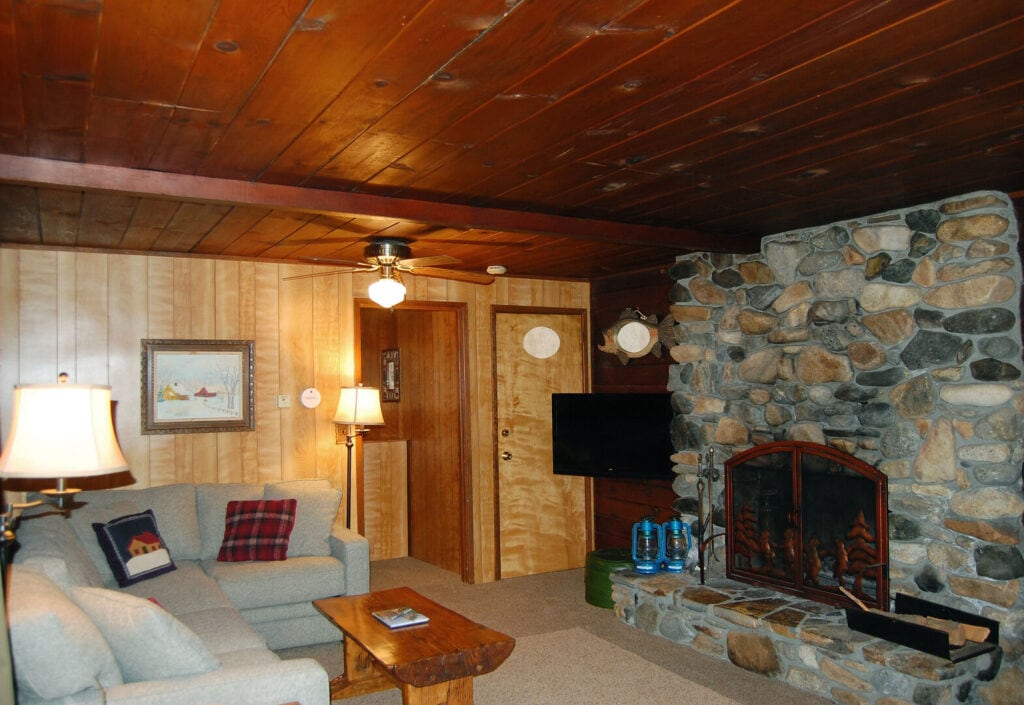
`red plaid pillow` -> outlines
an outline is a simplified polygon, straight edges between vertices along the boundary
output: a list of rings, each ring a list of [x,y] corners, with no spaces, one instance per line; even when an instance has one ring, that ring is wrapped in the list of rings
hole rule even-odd
[[[277,561],[286,559],[289,540],[295,521],[297,499],[261,500],[231,501],[227,504],[224,535],[217,560],[225,562],[254,561]]]

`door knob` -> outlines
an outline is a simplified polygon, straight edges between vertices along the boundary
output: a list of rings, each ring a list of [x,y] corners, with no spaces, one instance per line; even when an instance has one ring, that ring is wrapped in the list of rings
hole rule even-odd
[[[501,457],[503,460],[508,461],[512,459],[512,455],[509,451],[506,451],[502,452]]]

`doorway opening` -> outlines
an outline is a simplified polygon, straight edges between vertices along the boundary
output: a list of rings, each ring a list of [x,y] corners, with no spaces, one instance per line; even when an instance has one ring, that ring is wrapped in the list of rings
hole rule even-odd
[[[365,533],[368,518],[376,530],[392,536],[405,532],[407,555],[460,575],[464,582],[471,582],[473,574],[471,480],[466,338],[466,304],[458,303],[408,301],[388,311],[368,301],[356,301],[355,332],[357,340],[356,375],[365,385],[382,387],[382,410],[386,425],[374,429],[372,441],[389,446],[373,457],[382,458],[381,466],[365,471],[386,473],[387,492],[405,492],[405,502],[387,502],[386,516],[370,516],[378,507],[364,505],[360,513],[359,530]],[[373,491],[364,494],[366,473],[359,473],[360,498],[373,496]],[[367,536],[372,546],[379,537]]]

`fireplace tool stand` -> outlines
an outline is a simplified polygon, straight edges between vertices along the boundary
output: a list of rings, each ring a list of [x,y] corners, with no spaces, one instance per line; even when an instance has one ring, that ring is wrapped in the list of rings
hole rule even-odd
[[[726,535],[724,531],[717,534],[713,532],[714,502],[714,482],[720,479],[721,475],[714,465],[714,448],[709,448],[705,454],[698,456],[698,467],[697,498],[698,502],[696,535],[700,583],[705,585],[705,575],[707,562],[708,546],[711,545],[711,557],[717,561],[719,557],[715,554],[713,542],[715,538]],[[705,489],[707,494],[707,505],[705,508]]]

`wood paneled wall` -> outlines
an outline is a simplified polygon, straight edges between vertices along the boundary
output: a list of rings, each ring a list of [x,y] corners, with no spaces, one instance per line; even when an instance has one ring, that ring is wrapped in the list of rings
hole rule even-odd
[[[6,436],[14,384],[52,382],[64,370],[74,382],[110,384],[117,404],[116,429],[137,487],[184,482],[228,482],[327,477],[339,488],[344,487],[345,447],[336,445],[332,417],[340,386],[355,383],[354,315],[356,299],[364,299],[373,274],[351,274],[288,280],[289,276],[313,271],[311,266],[269,264],[239,260],[152,256],[0,247],[0,431]],[[256,353],[256,428],[254,432],[142,435],[140,429],[141,338],[212,339],[253,339]],[[588,308],[590,287],[584,283],[503,278],[488,287],[425,277],[407,277],[410,300],[466,302],[468,314],[468,377],[472,414],[466,425],[471,436],[474,581],[492,581],[495,549],[493,486],[493,384],[491,378],[491,305],[511,305]],[[310,385],[322,390],[323,403],[313,412],[298,404],[299,392]],[[277,407],[277,394],[290,394],[292,406]]]
[[[592,286],[590,308],[592,340],[592,391],[597,392],[666,392],[668,379],[668,366],[672,362],[666,349],[659,358],[652,355],[630,360],[625,366],[613,355],[599,351],[596,346],[603,342],[601,331],[617,321],[624,308],[639,309],[645,316],[656,315],[660,322],[669,312],[669,293],[673,285],[665,267],[600,280]],[[659,522],[667,521],[672,515],[671,504],[677,498],[669,480],[622,480],[596,479],[594,485],[594,507],[595,547],[599,549],[630,547],[632,524],[644,516],[655,516]]]

